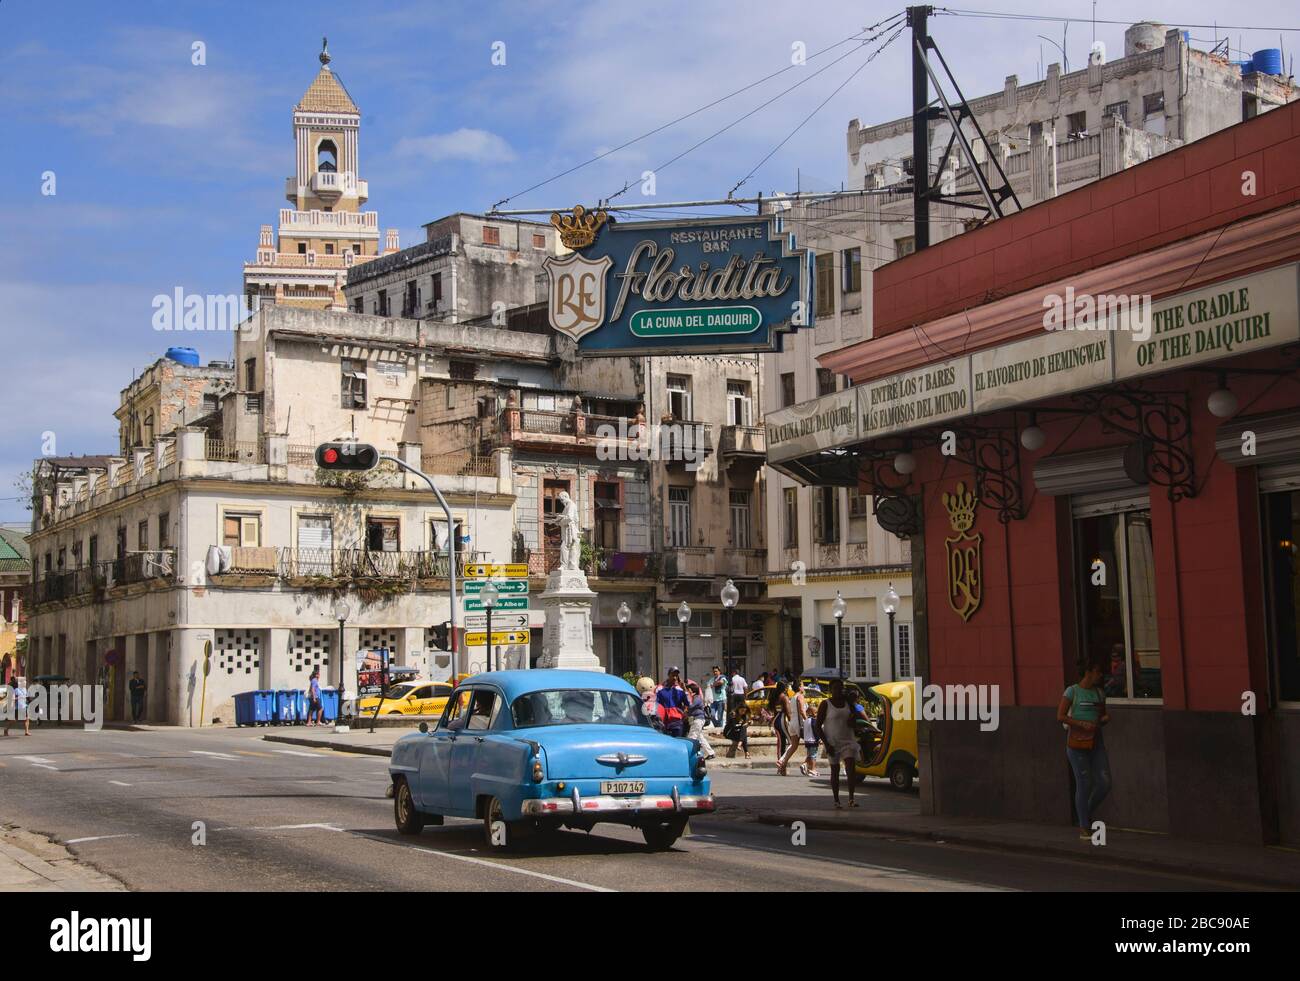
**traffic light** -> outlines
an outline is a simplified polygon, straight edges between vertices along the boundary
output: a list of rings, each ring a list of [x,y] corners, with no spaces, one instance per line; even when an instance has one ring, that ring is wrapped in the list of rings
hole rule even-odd
[[[432,626],[431,628],[434,645],[439,649],[445,651],[450,649],[450,621]]]
[[[315,452],[315,464],[322,469],[334,471],[367,471],[375,468],[379,462],[379,453],[372,445],[352,442],[330,442],[318,446]]]

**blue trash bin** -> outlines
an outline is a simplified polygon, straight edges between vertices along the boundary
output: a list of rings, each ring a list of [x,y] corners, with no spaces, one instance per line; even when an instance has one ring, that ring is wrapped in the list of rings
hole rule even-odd
[[[291,690],[279,690],[277,694],[276,701],[275,722],[279,724],[293,724],[299,721],[298,705],[301,698],[301,693]]]
[[[328,721],[336,721],[338,718],[339,704],[339,693],[337,689],[321,689],[321,697],[324,719]]]
[[[256,721],[256,697],[258,693],[250,691],[236,694],[234,698],[235,716],[235,726],[255,725]]]
[[[276,692],[263,690],[254,692],[254,714],[255,722],[260,725],[265,725],[270,723],[274,720],[276,707]]]

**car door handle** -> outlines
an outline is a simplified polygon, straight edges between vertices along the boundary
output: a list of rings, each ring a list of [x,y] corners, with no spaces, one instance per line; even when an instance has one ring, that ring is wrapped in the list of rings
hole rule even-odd
[[[478,736],[475,737],[476,744],[477,743],[481,743],[484,741],[484,737]]]

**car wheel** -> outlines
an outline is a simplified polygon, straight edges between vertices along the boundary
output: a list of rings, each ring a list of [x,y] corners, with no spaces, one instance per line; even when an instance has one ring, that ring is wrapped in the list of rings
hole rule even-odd
[[[423,831],[427,818],[416,809],[408,783],[403,778],[395,785],[394,800],[394,816],[397,829],[401,834],[410,835],[417,835]]]
[[[519,838],[523,836],[523,822],[505,822],[501,801],[496,797],[490,797],[483,808],[484,835],[487,848],[496,851],[504,851],[514,846]]]
[[[660,822],[642,826],[642,833],[648,847],[653,851],[665,851],[672,847],[685,829],[686,820],[682,818],[666,822]]]
[[[913,780],[913,774],[910,766],[905,763],[896,763],[888,770],[888,776],[892,786],[897,790],[906,791],[911,788]]]

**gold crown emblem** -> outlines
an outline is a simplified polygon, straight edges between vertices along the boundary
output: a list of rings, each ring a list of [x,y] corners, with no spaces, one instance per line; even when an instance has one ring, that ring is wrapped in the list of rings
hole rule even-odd
[[[599,229],[607,220],[607,213],[602,210],[590,212],[581,205],[575,205],[572,216],[553,213],[549,219],[559,232],[561,241],[567,248],[578,249],[591,245]]]
[[[950,494],[946,492],[942,494],[942,501],[949,514],[951,526],[955,532],[963,533],[970,529],[974,523],[977,501],[974,494],[967,492],[964,482],[958,482],[954,493]]]

